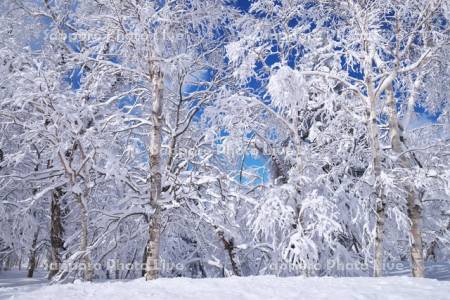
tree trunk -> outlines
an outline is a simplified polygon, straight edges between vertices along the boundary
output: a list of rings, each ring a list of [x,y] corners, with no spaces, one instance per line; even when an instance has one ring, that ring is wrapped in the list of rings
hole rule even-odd
[[[377,187],[376,216],[376,228],[375,245],[374,274],[375,277],[379,277],[383,275],[383,255],[384,249],[383,245],[384,235],[385,211],[385,204],[381,196],[380,192]]]
[[[28,264],[27,275],[28,278],[32,278],[36,267],[37,263],[36,257],[37,249],[36,249],[39,232],[39,228],[38,228],[34,235],[30,252],[29,260]]]
[[[76,194],[76,199],[80,207],[80,217],[81,229],[80,246],[80,250],[83,254],[83,260],[84,264],[83,268],[84,272],[84,281],[92,281],[93,275],[93,271],[89,252],[87,248],[88,244],[88,216],[87,211],[84,200],[82,195]]]
[[[421,205],[416,200],[420,200],[418,196],[412,188],[408,195],[407,206],[408,204],[408,215],[411,221],[411,255],[412,273],[413,277],[424,277],[424,260],[423,256],[422,235],[421,225],[422,225]]]
[[[383,275],[383,246],[384,234],[385,212],[385,201],[382,184],[380,179],[381,171],[381,151],[379,139],[379,130],[377,122],[376,103],[376,96],[373,87],[372,79],[370,73],[371,60],[366,66],[367,73],[365,80],[367,87],[368,97],[367,95],[368,119],[368,130],[370,137],[370,142],[372,153],[373,174],[375,178],[376,210],[376,223],[374,245],[374,276],[378,277]]]
[[[242,276],[242,274],[239,266],[238,261],[236,250],[236,248],[234,244],[234,240],[233,238],[229,239],[229,240],[225,238],[224,233],[222,230],[218,230],[218,235],[224,246],[224,249],[227,251],[231,264],[234,275],[238,276]]]
[[[421,208],[419,196],[414,186],[405,186],[405,190],[407,190],[407,210],[408,216],[411,222],[410,236],[411,238],[411,263],[412,273],[414,277],[424,277],[424,264],[422,244],[421,223],[422,223]],[[402,142],[402,132],[398,120],[394,92],[391,84],[387,89],[387,104],[389,116],[389,126],[392,150],[397,154],[400,155],[404,149]],[[406,155],[402,155],[399,159],[400,167],[409,169],[414,166],[414,159]]]
[[[52,193],[51,210],[51,234],[50,238],[51,246],[51,261],[49,270],[48,279],[50,279],[59,272],[61,262],[60,249],[64,249],[63,248],[64,243],[62,238],[63,230],[62,226],[61,215],[60,199],[63,194],[62,188],[58,188]]]
[[[145,276],[146,280],[153,280],[159,277],[160,265],[159,261],[160,239],[161,220],[160,211],[161,183],[161,144],[163,93],[163,75],[157,64],[152,64],[150,74],[154,95],[152,103],[151,120],[152,124],[151,137],[149,150],[150,174],[150,202],[151,206],[154,210],[149,222],[149,240],[147,246],[147,251],[146,272]]]
[[[146,273],[146,269],[145,265],[147,261],[147,253],[148,255],[147,247],[148,241],[147,244],[145,246],[142,258],[142,263],[143,267],[141,271],[141,276],[144,277]]]

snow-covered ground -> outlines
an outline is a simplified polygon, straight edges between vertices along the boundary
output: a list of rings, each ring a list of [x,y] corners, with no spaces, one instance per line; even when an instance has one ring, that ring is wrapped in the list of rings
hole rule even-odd
[[[35,271],[33,278],[26,278],[26,271],[0,271],[0,288],[13,287],[22,286],[26,286],[39,285],[46,284],[48,281],[46,277],[48,273],[43,270]]]
[[[310,300],[325,299],[353,299],[412,300],[416,299],[439,300],[450,300],[450,282],[431,279],[415,279],[408,277],[395,277],[373,278],[362,277],[344,278],[307,278],[297,277],[279,278],[272,276],[259,276],[257,277],[236,277],[217,279],[191,279],[187,278],[161,279],[151,282],[145,282],[143,278],[124,282],[79,283],[48,286],[41,286],[36,289],[32,289],[28,286],[4,287],[0,288],[0,299],[23,299],[38,300],[53,299],[57,300],[66,299],[72,300],[85,299],[108,300],[124,299],[137,300],[162,300],[193,299],[197,300],[266,299],[293,299],[297,300],[306,299]]]
[[[48,281],[46,278],[47,272],[43,271],[36,271],[33,278],[26,278],[26,271],[0,271],[0,299],[10,299],[7,297],[15,295],[16,291],[20,291],[20,293],[23,293],[34,290],[47,285]]]

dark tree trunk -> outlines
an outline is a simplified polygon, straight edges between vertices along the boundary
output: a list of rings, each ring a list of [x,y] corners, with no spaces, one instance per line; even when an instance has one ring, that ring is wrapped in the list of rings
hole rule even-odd
[[[148,255],[147,247],[148,241],[146,245],[146,247],[145,245],[142,261],[142,266],[143,266],[141,275],[143,276],[141,277],[144,277],[146,272],[146,268],[145,267],[147,259],[147,253]]]
[[[219,230],[218,235],[224,246],[225,251],[226,250],[229,257],[234,275],[238,276],[242,276],[238,261],[237,253],[236,252],[236,248],[234,244],[234,239],[232,238],[229,239],[225,238],[224,233],[223,231]]]
[[[34,235],[33,241],[32,242],[32,246],[30,252],[28,267],[27,276],[28,278],[32,278],[37,264],[36,256],[37,252],[37,249],[36,249],[39,232],[39,228]]]
[[[51,211],[51,235],[50,239],[51,245],[51,262],[49,270],[48,279],[50,279],[59,272],[61,261],[60,250],[64,248],[64,242],[62,238],[63,232],[61,217],[61,213],[60,200],[64,193],[61,188],[57,188],[52,194]]]

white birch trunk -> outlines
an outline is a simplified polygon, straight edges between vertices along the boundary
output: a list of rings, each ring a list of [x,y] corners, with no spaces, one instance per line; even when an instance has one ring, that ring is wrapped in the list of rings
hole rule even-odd
[[[411,239],[411,263],[412,273],[413,277],[424,277],[424,260],[423,256],[422,235],[422,222],[421,205],[417,203],[420,201],[420,197],[418,197],[418,193],[413,189],[411,189],[408,195],[407,203],[408,207],[408,215],[411,221],[411,227],[410,231]]]
[[[152,65],[150,72],[151,82],[154,94],[152,101],[152,105],[151,118],[152,126],[149,151],[150,175],[150,203],[154,211],[150,219],[149,226],[149,239],[147,247],[147,254],[145,280],[153,280],[159,278],[160,264],[159,260],[160,240],[160,231],[161,227],[160,212],[161,182],[161,142],[163,95],[163,74],[157,65]]]
[[[367,58],[365,66],[366,72],[365,82],[367,87],[367,95],[366,99],[368,111],[368,129],[372,154],[372,160],[373,174],[375,178],[376,203],[376,218],[374,246],[374,276],[378,277],[383,275],[383,254],[384,250],[383,246],[384,234],[385,212],[385,202],[382,184],[380,179],[381,173],[381,151],[379,139],[379,130],[377,122],[376,103],[376,94],[374,90],[371,72],[372,58]]]
[[[414,186],[404,186],[408,193],[407,198],[407,206],[408,216],[411,222],[410,234],[411,240],[411,265],[413,277],[424,277],[424,264],[422,244],[422,236],[421,225],[422,221],[421,208],[419,196]],[[402,134],[398,119],[394,94],[392,88],[391,84],[387,89],[387,104],[389,116],[389,127],[392,150],[398,154],[402,154],[403,148],[401,138]],[[412,158],[406,155],[402,155],[399,159],[400,166],[404,168],[411,168],[414,164]],[[415,106],[410,99],[408,105],[413,107]],[[408,118],[407,122],[409,122],[410,116],[408,114]]]
[[[84,270],[84,281],[92,281],[93,277],[93,270],[89,252],[87,248],[88,246],[88,215],[84,200],[82,195],[77,194],[75,198],[80,208],[80,219],[81,227],[80,246],[80,250],[83,254]]]

